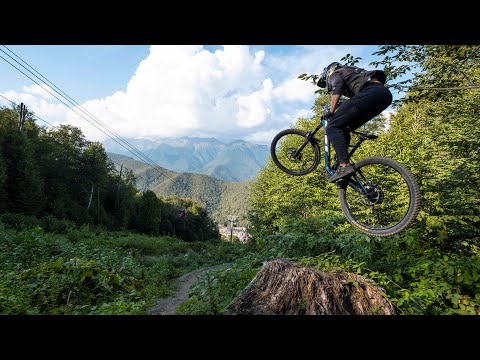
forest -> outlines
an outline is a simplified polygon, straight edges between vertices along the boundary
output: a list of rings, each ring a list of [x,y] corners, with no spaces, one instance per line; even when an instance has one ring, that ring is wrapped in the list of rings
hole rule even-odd
[[[181,307],[185,313],[223,313],[231,300],[250,282],[266,260],[281,258],[295,259],[321,270],[343,270],[358,273],[370,279],[384,288],[399,315],[480,314],[480,129],[480,47],[459,45],[383,45],[378,48],[379,61],[371,64],[371,68],[384,69],[388,76],[387,84],[391,90],[402,89],[406,94],[394,104],[394,111],[388,120],[381,116],[363,126],[363,131],[379,135],[378,139],[361,147],[355,155],[355,161],[370,156],[383,156],[390,157],[406,165],[414,175],[421,187],[421,210],[412,226],[400,234],[385,238],[368,236],[355,229],[345,218],[340,208],[337,188],[322,175],[323,161],[315,172],[304,176],[291,176],[278,169],[271,159],[251,186],[248,211],[255,250],[253,254],[234,263],[234,271],[217,271],[197,284],[192,291],[192,298]],[[319,90],[313,108],[315,115],[310,118],[299,118],[291,127],[309,131],[319,123],[324,105],[329,103],[329,94]],[[354,65],[359,59],[347,54],[342,62]],[[212,282],[218,285],[209,292],[204,292]],[[301,74],[301,78],[310,81],[313,75]],[[409,72],[413,74],[410,78],[403,76]]]
[[[197,268],[231,260],[245,251],[241,246],[221,241],[218,229],[204,207],[187,197],[170,196],[158,197],[152,190],[140,191],[134,186],[136,179],[131,171],[118,172],[100,143],[87,141],[79,128],[64,125],[48,130],[37,125],[33,113],[28,112],[23,127],[19,128],[19,106],[0,108],[0,263],[0,314],[143,314],[156,298],[172,294],[172,279]]]
[[[217,223],[221,224],[228,219],[229,214],[234,214],[238,219],[238,224],[241,226],[247,225],[247,216],[248,196],[250,181],[234,182],[228,182],[208,175],[191,173],[182,173],[166,172],[165,176],[160,175],[156,169],[140,161],[121,155],[109,153],[109,157],[116,163],[118,170],[122,164],[128,169],[132,170],[137,180],[136,184],[139,189],[147,188],[152,191],[160,197],[163,197],[175,195],[182,198],[190,198],[206,209],[210,217]]]
[[[211,264],[225,264],[223,268],[208,272],[190,289],[190,298],[177,309],[181,314],[228,314],[227,306],[254,277],[265,261],[277,258],[295,259],[321,270],[345,270],[360,274],[381,285],[399,315],[480,314],[480,120],[480,46],[454,45],[381,45],[376,53],[380,60],[370,64],[372,68],[383,69],[387,75],[387,84],[392,91],[401,89],[405,92],[388,119],[381,115],[364,126],[364,131],[377,134],[378,138],[359,149],[355,156],[359,159],[371,156],[388,156],[404,164],[414,175],[421,187],[421,210],[412,226],[400,234],[385,238],[365,235],[351,226],[340,209],[337,188],[321,175],[322,163],[314,173],[296,177],[285,174],[270,160],[250,186],[247,214],[252,238],[248,245],[220,242],[212,220],[194,200],[175,197],[158,197],[151,191],[139,192],[134,186],[134,175],[129,173],[119,177],[100,144],[87,142],[79,130],[68,125],[48,131],[36,125],[32,113],[22,132],[18,128],[18,108],[2,108],[0,114],[0,246],[0,314],[141,314],[154,299],[173,293],[171,280],[186,272]],[[317,125],[330,96],[319,90],[312,108],[314,115],[297,119],[292,127],[309,131]],[[342,61],[354,65],[360,60],[348,54]],[[180,216],[179,209],[186,209],[186,217]]]

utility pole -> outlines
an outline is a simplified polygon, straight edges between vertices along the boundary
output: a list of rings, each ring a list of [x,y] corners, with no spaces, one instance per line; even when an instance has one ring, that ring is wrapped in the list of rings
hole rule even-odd
[[[230,222],[230,242],[233,242],[233,225],[237,220],[236,216],[232,215],[230,215],[229,214],[228,219]]]
[[[26,116],[26,108],[24,104],[22,102],[20,105],[19,123],[19,128],[21,132],[23,129]]]

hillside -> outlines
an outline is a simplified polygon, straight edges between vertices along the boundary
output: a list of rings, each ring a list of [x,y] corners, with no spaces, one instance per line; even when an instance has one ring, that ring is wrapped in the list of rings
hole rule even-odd
[[[176,195],[180,197],[188,197],[201,204],[206,205],[210,215],[217,223],[224,223],[227,219],[229,214],[237,216],[239,226],[246,226],[247,198],[248,190],[250,182],[227,182],[207,175],[188,173],[178,173],[164,169],[160,170],[162,174],[144,163],[123,155],[107,153],[110,159],[131,169],[138,178],[137,185],[140,190],[149,189],[153,191],[159,196],[165,197],[172,195]]]
[[[239,182],[253,179],[264,166],[269,155],[268,145],[259,145],[240,140],[223,143],[214,138],[201,138],[181,137],[183,138],[161,139],[153,141],[146,139],[128,139],[128,142],[144,153],[158,165],[176,172],[188,172],[209,175],[226,181]],[[103,142],[106,151],[118,154],[130,156],[129,152],[109,138]]]

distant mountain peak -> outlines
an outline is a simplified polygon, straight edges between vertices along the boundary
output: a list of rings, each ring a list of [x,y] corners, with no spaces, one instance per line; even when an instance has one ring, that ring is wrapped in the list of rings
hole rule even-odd
[[[213,137],[193,137],[183,136],[174,138],[160,138],[156,140],[140,139],[125,139],[160,166],[171,171],[210,175],[226,181],[238,182],[253,179],[265,164],[269,156],[269,146],[256,144],[240,139],[222,142]],[[131,153],[112,140],[105,140],[104,145],[107,152],[124,155],[132,157]]]

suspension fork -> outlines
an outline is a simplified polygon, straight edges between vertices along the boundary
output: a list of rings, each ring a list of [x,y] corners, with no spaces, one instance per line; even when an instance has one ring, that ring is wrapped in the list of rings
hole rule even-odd
[[[324,128],[324,141],[325,165],[325,169],[327,173],[327,175],[331,176],[335,173],[334,172],[331,167],[330,145],[330,142],[327,136],[326,132],[329,121],[325,119],[321,119],[321,124],[318,126],[323,126]]]

